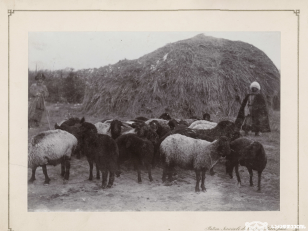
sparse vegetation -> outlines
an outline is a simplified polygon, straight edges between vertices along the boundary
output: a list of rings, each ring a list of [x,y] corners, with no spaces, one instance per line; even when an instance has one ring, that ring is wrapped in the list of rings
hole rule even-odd
[[[46,100],[53,103],[57,102],[80,103],[82,103],[84,95],[85,87],[85,83],[86,79],[84,77],[83,71],[73,71],[73,69],[67,69],[63,70],[52,71],[48,70],[40,70],[46,77],[44,84],[45,84],[49,92],[49,96]],[[28,70],[28,78],[29,88],[35,81],[36,71],[32,71]]]

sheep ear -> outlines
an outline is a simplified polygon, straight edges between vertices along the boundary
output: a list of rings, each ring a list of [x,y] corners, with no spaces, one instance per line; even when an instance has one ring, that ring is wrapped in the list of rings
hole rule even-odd
[[[85,122],[85,118],[83,117],[80,122],[81,124]]]
[[[56,122],[54,127],[56,128],[54,129],[60,129],[60,127]]]

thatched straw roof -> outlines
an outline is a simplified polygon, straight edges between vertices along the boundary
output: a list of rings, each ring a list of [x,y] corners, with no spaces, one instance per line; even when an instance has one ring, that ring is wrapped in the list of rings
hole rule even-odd
[[[276,94],[280,88],[280,73],[273,63],[265,53],[252,45],[239,41],[233,41],[211,37],[201,34],[189,39],[169,44],[135,60],[122,60],[115,64],[93,70],[89,78],[84,100],[84,110],[91,113],[104,114],[114,113],[120,115],[131,115],[152,114],[157,115],[167,109],[174,115],[186,117],[192,115],[201,116],[202,112],[216,113],[218,111],[226,115],[233,115],[237,112],[239,103],[234,101],[238,96],[241,101],[247,92],[252,81],[258,81],[264,94],[270,97]]]

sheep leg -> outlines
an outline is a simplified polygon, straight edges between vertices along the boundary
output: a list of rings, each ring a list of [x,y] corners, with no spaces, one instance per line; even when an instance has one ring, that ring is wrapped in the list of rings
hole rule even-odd
[[[44,184],[49,184],[50,180],[50,178],[48,177],[46,165],[43,165],[42,167],[45,178]]]
[[[70,170],[70,163],[69,159],[65,158],[65,166],[66,170],[65,168],[66,172],[65,170],[65,175],[64,179],[67,180],[69,180]]]
[[[121,171],[119,161],[117,164],[117,169],[115,173],[117,177],[121,177],[120,176],[122,172]]]
[[[173,180],[172,176],[175,171],[174,166],[169,166],[168,171],[168,181],[170,182],[174,181]]]
[[[107,187],[107,188],[111,188],[113,184],[115,177],[115,173],[113,172],[109,172],[109,181]]]
[[[98,165],[96,162],[96,179],[100,179],[100,174]]]
[[[196,176],[196,181],[195,192],[200,192],[199,184],[200,182],[200,170],[195,170]]]
[[[134,164],[133,162],[134,166],[134,169],[137,170],[138,179],[138,183],[142,183],[141,174],[140,166],[141,164],[136,161],[138,160],[134,160]]]
[[[214,167],[210,168],[210,174],[212,177],[215,173],[213,169],[213,168]]]
[[[34,167],[32,170],[32,175],[28,182],[30,183],[34,183],[32,182],[37,179],[35,177],[36,168],[38,167]]]
[[[77,143],[77,147],[75,151],[76,151],[76,158],[79,159],[81,158],[81,147],[80,143]]]
[[[258,171],[258,190],[256,190],[260,192],[261,190],[261,175],[262,171]]]
[[[162,177],[162,181],[165,182],[166,180],[166,176],[168,171],[168,167],[167,164],[164,164],[163,173]]]
[[[134,169],[132,170],[136,171],[138,168],[137,169],[137,165],[134,161],[133,167]]]
[[[137,166],[138,179],[138,183],[142,183],[141,174],[140,166]]]
[[[151,164],[148,164],[147,168],[148,172],[148,176],[150,181],[152,182],[153,180],[151,172]]]
[[[64,158],[61,162],[61,176],[64,177],[65,175],[65,162]]]
[[[241,181],[238,169],[239,165],[238,167],[238,162],[235,166],[235,171],[238,183],[239,186],[241,186]]]
[[[249,171],[250,179],[250,186],[253,186],[253,179],[252,181],[253,174],[252,169],[249,167],[247,167],[248,171]]]
[[[232,166],[229,173],[230,178],[233,179],[233,170],[234,166]],[[235,169],[235,171],[236,171],[236,170]]]
[[[93,179],[93,161],[92,160],[88,160],[89,165],[90,167],[90,171],[89,180],[92,181]]]
[[[202,191],[205,192],[206,191],[205,184],[205,176],[206,170],[203,169],[202,172],[201,187]]]
[[[102,187],[103,189],[106,188],[107,182],[108,173],[105,169],[103,172],[102,170]]]

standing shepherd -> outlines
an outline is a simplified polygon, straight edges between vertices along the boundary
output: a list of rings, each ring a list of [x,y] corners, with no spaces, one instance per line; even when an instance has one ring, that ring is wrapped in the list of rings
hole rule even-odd
[[[28,126],[31,128],[35,127],[39,127],[45,107],[45,98],[48,97],[49,93],[47,88],[43,83],[45,79],[45,78],[44,74],[40,73],[35,77],[36,82],[31,85],[30,90],[30,94],[33,98],[34,97],[30,103],[29,107],[28,116]]]
[[[248,135],[249,131],[255,132],[255,136],[260,136],[260,132],[271,132],[269,124],[268,113],[265,98],[260,92],[261,88],[259,82],[253,82],[250,86],[250,93],[246,95],[246,96],[241,105],[237,118],[235,123],[240,131],[241,126],[243,131],[245,131],[245,135]]]

